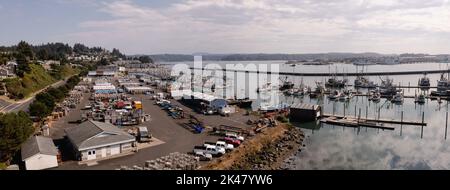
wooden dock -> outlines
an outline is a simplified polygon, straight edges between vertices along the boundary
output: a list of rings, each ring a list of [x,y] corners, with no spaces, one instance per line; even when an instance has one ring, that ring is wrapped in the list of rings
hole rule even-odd
[[[335,115],[327,114],[323,114],[322,117],[323,122],[330,122],[346,124],[348,123],[352,123],[354,124],[355,122],[359,123],[359,127],[365,125],[363,124],[372,125],[371,127],[376,128],[383,128],[382,124],[393,124],[404,125],[423,126],[427,126],[427,123],[423,122],[412,121],[402,120],[385,119],[381,118],[380,119],[368,118],[363,118],[357,119],[359,118],[351,116]],[[375,125],[373,124],[379,124],[381,125]],[[366,126],[369,127],[371,126]]]
[[[321,123],[326,123],[326,124],[342,126],[355,128],[362,127],[374,128],[378,129],[389,130],[394,130],[395,128],[391,126],[385,126],[384,123],[380,123],[372,122],[362,119],[348,118],[346,118],[328,117],[320,120]]]

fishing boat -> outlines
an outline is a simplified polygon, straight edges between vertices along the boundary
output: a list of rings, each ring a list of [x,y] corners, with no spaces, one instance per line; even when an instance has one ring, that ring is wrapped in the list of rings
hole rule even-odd
[[[418,84],[419,87],[423,89],[429,88],[430,86],[430,79],[426,76],[426,72],[423,77],[419,79]]]
[[[343,79],[341,80],[337,79],[334,75],[334,77],[328,79],[328,80],[325,85],[326,85],[326,87],[338,88],[342,88],[345,87],[346,83],[347,83],[347,79]]]
[[[228,104],[231,105],[236,105],[241,108],[251,108],[253,101],[248,98],[240,99],[239,100],[236,96],[234,99],[228,100]]]
[[[420,94],[420,95],[415,97],[415,103],[422,104],[424,104],[426,99],[426,98],[424,94]]]
[[[332,93],[327,97],[331,100],[335,100],[338,99],[341,95],[341,93],[337,90],[333,90]]]
[[[316,82],[316,87],[313,92],[312,90],[311,92],[311,88],[309,86],[307,90],[309,93],[310,98],[316,98],[322,95],[325,91],[325,86],[324,88],[321,82]]]
[[[387,97],[387,98],[395,96],[400,90],[396,88],[393,84],[393,81],[394,80],[387,77],[384,79],[380,78],[382,82],[379,88],[379,91],[382,97]]]
[[[341,101],[346,101],[350,100],[353,96],[352,92],[349,90],[344,90],[341,94],[340,92],[339,99]]]
[[[369,98],[369,100],[375,102],[375,103],[380,102],[381,98],[381,94],[377,91],[373,92]]]
[[[256,91],[257,91],[257,93],[265,92],[269,92],[273,90],[271,89],[275,88],[273,87],[271,82],[269,82],[267,83],[261,87],[258,87]]]
[[[294,87],[294,83],[288,80],[288,79],[287,75],[286,78],[283,80],[279,79],[282,81],[282,84],[279,89],[281,91],[291,89]]]
[[[393,97],[391,101],[392,103],[396,103],[399,104],[403,103],[404,99],[403,94],[399,92],[397,92]]]
[[[376,86],[373,81],[371,81],[365,77],[363,76],[357,76],[357,77],[354,82],[354,86],[357,88],[376,88]]]
[[[448,92],[450,89],[450,80],[447,79],[444,75],[444,73],[442,73],[440,78],[441,79],[437,81],[437,89],[436,91],[432,91],[431,94],[433,96],[447,96],[449,95]]]

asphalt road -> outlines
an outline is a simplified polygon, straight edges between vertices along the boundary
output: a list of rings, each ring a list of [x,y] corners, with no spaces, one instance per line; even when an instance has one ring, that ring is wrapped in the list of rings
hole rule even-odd
[[[24,111],[28,111],[30,104],[34,101],[35,97],[38,93],[42,91],[43,90],[40,90],[31,97],[25,100],[21,101],[17,103],[11,103],[4,100],[0,100],[0,112],[4,113],[13,112]],[[65,84],[65,81],[61,80],[43,89],[44,90],[49,87],[54,87],[56,88]]]

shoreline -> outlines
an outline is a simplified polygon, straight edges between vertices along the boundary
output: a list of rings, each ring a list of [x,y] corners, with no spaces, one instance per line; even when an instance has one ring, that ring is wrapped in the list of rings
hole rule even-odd
[[[204,170],[273,170],[286,169],[284,167],[286,160],[293,156],[298,152],[301,151],[304,146],[305,133],[300,128],[292,126],[288,124],[280,124],[279,126],[268,129],[249,140],[236,150],[222,157],[207,164],[199,169]]]

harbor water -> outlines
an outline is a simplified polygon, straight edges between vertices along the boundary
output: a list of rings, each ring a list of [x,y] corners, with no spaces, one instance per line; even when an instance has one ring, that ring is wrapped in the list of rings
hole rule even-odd
[[[269,97],[277,97],[280,102],[290,104],[299,102],[322,105],[324,113],[345,115],[358,116],[361,112],[361,117],[391,119],[400,120],[402,115],[404,120],[421,122],[424,114],[425,127],[416,126],[385,124],[396,128],[393,130],[385,130],[369,128],[348,128],[317,123],[295,124],[295,126],[303,128],[307,135],[306,146],[303,150],[292,157],[288,162],[288,167],[292,169],[450,169],[450,140],[446,140],[446,115],[448,115],[448,104],[445,100],[440,103],[429,99],[422,105],[416,104],[413,98],[405,98],[403,104],[397,105],[383,98],[379,103],[370,102],[366,96],[356,96],[347,102],[331,101],[326,96],[316,99],[311,99],[307,96],[301,97],[285,96],[280,92],[275,90],[267,93]],[[317,73],[374,72],[411,71],[443,70],[448,68],[447,64],[437,63],[426,63],[391,65],[371,65],[363,67],[349,64],[317,65],[298,65],[294,67],[286,64],[282,61],[265,61],[257,62],[204,62],[203,64],[213,63],[221,65],[230,64],[278,64],[282,72]],[[312,77],[288,76],[288,80],[293,82],[297,86],[302,83],[314,88],[317,81],[325,82],[330,77]],[[388,76],[394,80],[394,84],[404,86],[417,86],[419,80],[423,75]],[[406,88],[402,91],[409,97],[422,92],[418,89]],[[231,84],[239,90],[246,90],[248,84],[236,81]],[[440,74],[428,74],[432,86],[436,86]],[[383,76],[370,76],[369,79],[379,85]],[[253,109],[258,109],[263,100],[259,99],[253,102]],[[349,85],[353,85],[354,77],[347,77]],[[432,89],[423,93],[428,94]],[[364,94],[368,90],[361,90]],[[219,94],[222,89],[218,89]]]

